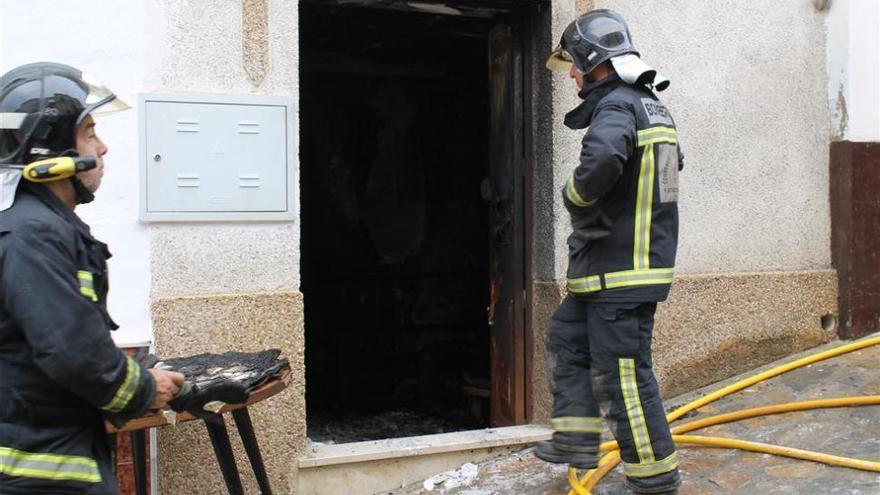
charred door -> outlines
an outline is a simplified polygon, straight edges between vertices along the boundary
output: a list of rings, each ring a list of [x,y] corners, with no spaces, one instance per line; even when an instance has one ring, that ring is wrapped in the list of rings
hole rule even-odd
[[[491,291],[489,311],[491,367],[491,420],[493,427],[525,423],[526,419],[526,366],[524,304],[524,221],[523,50],[513,24],[502,23],[493,28],[489,34],[490,146],[490,177],[484,189],[484,196],[490,203],[490,245]]]

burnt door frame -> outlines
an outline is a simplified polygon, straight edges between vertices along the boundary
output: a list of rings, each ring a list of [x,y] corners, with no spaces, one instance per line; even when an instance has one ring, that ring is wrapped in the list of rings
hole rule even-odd
[[[490,420],[492,426],[507,426],[526,423],[531,420],[532,410],[531,390],[533,333],[530,326],[532,297],[531,278],[532,232],[531,191],[532,150],[531,101],[532,96],[529,73],[532,67],[529,49],[530,23],[538,16],[532,16],[528,7],[504,17],[489,33],[489,59],[490,123],[489,163],[490,177],[484,194],[490,205],[490,301],[488,310],[490,339],[491,389]]]

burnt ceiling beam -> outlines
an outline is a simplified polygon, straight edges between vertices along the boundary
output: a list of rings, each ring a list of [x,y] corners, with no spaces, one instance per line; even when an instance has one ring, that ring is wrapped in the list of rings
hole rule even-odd
[[[545,2],[541,0],[391,0],[302,0],[306,3],[315,5],[370,8],[443,15],[489,18],[515,11]]]

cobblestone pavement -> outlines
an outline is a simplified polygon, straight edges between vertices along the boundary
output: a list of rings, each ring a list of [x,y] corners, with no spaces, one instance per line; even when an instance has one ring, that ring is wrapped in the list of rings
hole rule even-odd
[[[782,495],[880,494],[880,474],[767,455],[733,450],[684,446],[679,450],[683,481],[679,495],[717,494]],[[796,412],[757,418],[699,430],[690,434],[734,438],[767,443],[880,462],[880,405]],[[880,346],[874,346],[795,370],[731,395],[690,414],[686,421],[737,410],[787,402],[861,395],[880,395]],[[445,488],[443,482],[429,491],[421,485],[408,487],[395,493],[402,495],[434,493],[444,495],[565,495],[568,491],[565,467],[541,462],[526,450],[480,464],[478,475],[459,482],[457,487]],[[627,493],[619,466],[594,489],[593,495],[623,495]],[[761,370],[759,370],[665,402],[669,410]],[[841,344],[835,343],[804,354],[810,354]],[[799,355],[779,361],[776,365],[793,360]]]

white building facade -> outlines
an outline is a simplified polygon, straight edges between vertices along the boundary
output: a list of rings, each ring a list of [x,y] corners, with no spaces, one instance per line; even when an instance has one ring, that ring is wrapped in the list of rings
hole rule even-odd
[[[681,175],[681,236],[676,284],[671,297],[659,310],[654,347],[658,371],[666,395],[683,392],[837,337],[838,274],[833,265],[831,141],[876,142],[880,139],[880,8],[871,0],[835,0],[821,10],[813,0],[710,2],[698,0],[634,0],[552,1],[533,9],[524,50],[528,94],[524,130],[531,147],[521,236],[525,243],[524,324],[522,383],[525,411],[516,422],[542,422],[549,414],[550,398],[543,369],[543,334],[564,286],[569,222],[558,193],[578,161],[581,135],[562,126],[562,116],[579,102],[569,79],[544,72],[541,57],[552,49],[567,23],[587,8],[614,8],[628,20],[641,55],[673,81],[662,96],[675,115],[687,163]],[[137,103],[143,94],[261,96],[289,98],[293,115],[288,160],[298,182],[300,175],[301,126],[298,109],[308,95],[301,93],[300,4],[295,0],[108,1],[0,0],[0,72],[34,60],[67,63],[95,76],[135,109],[98,121],[98,132],[109,146],[104,182],[96,201],[76,211],[112,250],[110,311],[122,328],[113,336],[120,346],[152,345],[163,356],[280,347],[295,370],[289,390],[252,411],[276,492],[297,493],[299,460],[306,451],[306,342],[309,294],[301,289],[303,224],[299,216],[299,181],[289,193],[294,220],[254,221],[140,222],[139,171],[143,160]],[[161,493],[223,493],[221,478],[191,460],[211,458],[210,444],[200,427],[190,426],[159,433],[159,488]],[[51,26],[50,35],[34,36],[36,26]],[[451,15],[434,2],[430,15]]]

